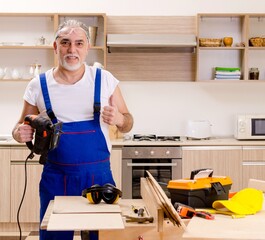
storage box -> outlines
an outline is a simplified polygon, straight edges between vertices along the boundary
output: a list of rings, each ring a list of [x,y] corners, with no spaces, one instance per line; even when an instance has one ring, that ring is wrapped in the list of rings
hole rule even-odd
[[[179,202],[194,208],[212,208],[212,203],[216,200],[227,200],[229,195],[229,190],[231,189],[232,181],[230,177],[224,176],[213,177],[209,177],[201,178],[193,180],[188,179],[170,180],[167,187],[170,193],[171,197],[171,201],[174,206],[174,202]]]

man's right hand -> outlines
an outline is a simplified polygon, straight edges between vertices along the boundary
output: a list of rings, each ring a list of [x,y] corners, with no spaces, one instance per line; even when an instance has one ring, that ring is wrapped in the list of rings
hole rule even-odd
[[[15,134],[14,138],[18,141],[18,142],[23,143],[27,142],[32,141],[34,132],[34,130],[30,125],[22,123],[23,124],[18,124]]]

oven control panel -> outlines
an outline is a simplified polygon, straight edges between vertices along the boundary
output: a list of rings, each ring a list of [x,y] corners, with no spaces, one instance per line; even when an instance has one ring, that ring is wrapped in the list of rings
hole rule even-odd
[[[153,147],[151,146],[146,147],[144,146],[138,147],[140,146],[134,147],[135,146],[131,146],[129,147],[123,147],[122,152],[122,158],[125,159],[135,159],[140,158],[138,159],[147,158],[175,158],[181,158],[182,154],[181,153],[181,147],[175,147],[169,146],[171,147],[163,146],[164,147],[156,146]]]

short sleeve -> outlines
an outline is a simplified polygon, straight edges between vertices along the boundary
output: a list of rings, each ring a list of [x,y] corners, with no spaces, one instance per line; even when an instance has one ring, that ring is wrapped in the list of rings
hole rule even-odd
[[[34,106],[37,106],[37,99],[39,95],[40,91],[40,86],[39,79],[37,78],[33,78],[29,83],[26,88],[23,98],[26,101],[30,104]]]

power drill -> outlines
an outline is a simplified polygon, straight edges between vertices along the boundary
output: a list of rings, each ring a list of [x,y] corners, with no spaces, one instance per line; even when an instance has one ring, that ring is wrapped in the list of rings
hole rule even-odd
[[[48,119],[44,117],[36,115],[26,115],[24,119],[24,124],[28,124],[29,125],[33,128],[35,129],[35,137],[34,144],[30,141],[31,142],[26,142],[27,147],[34,153],[39,154],[41,155],[39,161],[39,163],[44,164],[46,163],[48,151],[49,151],[52,137],[53,136],[54,128],[53,123]]]

